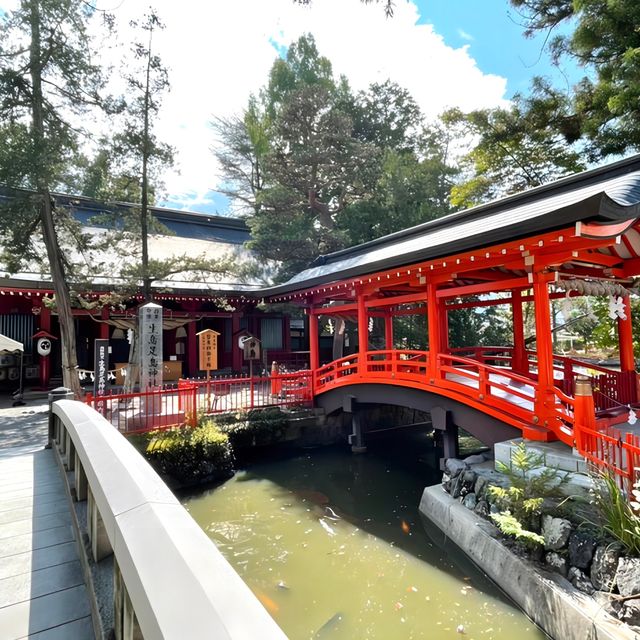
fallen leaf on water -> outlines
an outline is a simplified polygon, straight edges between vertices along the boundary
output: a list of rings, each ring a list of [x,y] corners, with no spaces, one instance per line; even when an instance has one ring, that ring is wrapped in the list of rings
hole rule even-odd
[[[402,520],[401,522],[401,526],[402,530],[405,534],[408,534],[410,531],[410,527],[408,523],[406,521]]]

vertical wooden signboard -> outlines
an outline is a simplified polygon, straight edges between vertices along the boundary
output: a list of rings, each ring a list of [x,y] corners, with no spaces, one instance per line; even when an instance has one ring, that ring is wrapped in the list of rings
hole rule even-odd
[[[94,342],[94,396],[102,396],[106,394],[108,383],[108,372],[109,366],[108,345],[109,341],[106,339],[96,339]]]
[[[140,390],[144,392],[161,387],[163,382],[163,316],[162,307],[154,303],[147,303],[139,308],[140,371]],[[156,396],[154,405],[154,397],[150,396],[143,400],[141,408],[143,413],[147,415],[158,415],[161,411],[161,396]]]
[[[207,329],[197,333],[199,341],[199,370],[206,371],[208,375],[210,371],[218,369],[218,339],[219,333],[211,329]]]

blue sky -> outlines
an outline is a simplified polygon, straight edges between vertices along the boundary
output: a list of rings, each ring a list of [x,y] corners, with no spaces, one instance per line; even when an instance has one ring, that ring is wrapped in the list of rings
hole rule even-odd
[[[172,92],[164,99],[161,114],[156,123],[156,135],[176,149],[177,168],[164,174],[167,207],[210,213],[235,214],[224,197],[215,192],[222,179],[212,149],[218,144],[211,126],[212,119],[241,113],[249,97],[265,83],[274,59],[303,34],[313,32],[320,53],[331,59],[335,74],[344,74],[355,91],[389,78],[410,91],[428,118],[434,118],[446,108],[455,106],[467,110],[507,105],[514,92],[526,92],[533,75],[552,75],[555,85],[568,88],[569,82],[560,71],[551,67],[541,39],[525,40],[517,15],[507,0],[397,0],[394,18],[386,19],[380,4],[365,5],[359,0],[313,0],[310,6],[302,6],[290,0],[181,0],[153,0],[153,4],[167,28],[155,36],[157,50],[169,71]],[[105,62],[117,68],[127,65],[121,60],[132,39],[128,21],[138,18],[146,5],[138,0],[96,0],[101,8],[114,10],[120,40],[112,38],[112,48],[100,50]],[[0,11],[17,7],[19,0],[0,0]],[[580,76],[578,69],[563,70],[573,81]]]
[[[567,83],[580,77],[580,70],[574,64],[564,63],[561,69],[554,67],[544,49],[544,36],[540,35],[533,38],[525,38],[523,34],[522,19],[507,0],[415,0],[422,16],[420,22],[433,24],[437,32],[443,36],[447,44],[454,47],[468,45],[470,54],[477,62],[480,69],[487,73],[494,73],[507,78],[507,98],[517,92],[526,93],[532,77],[538,75],[550,76],[559,87],[568,87]]]

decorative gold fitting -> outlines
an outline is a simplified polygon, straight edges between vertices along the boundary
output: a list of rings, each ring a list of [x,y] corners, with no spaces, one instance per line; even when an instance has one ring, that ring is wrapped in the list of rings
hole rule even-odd
[[[586,376],[577,376],[575,380],[575,396],[592,396],[592,391],[591,380]]]
[[[538,416],[533,416],[532,421],[535,425],[536,424],[540,421],[539,420]]]
[[[479,399],[482,400],[484,400],[484,394],[480,393],[479,395]]]

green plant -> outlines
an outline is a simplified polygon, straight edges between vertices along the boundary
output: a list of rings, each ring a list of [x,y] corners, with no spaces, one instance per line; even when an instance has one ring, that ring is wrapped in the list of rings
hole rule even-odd
[[[217,478],[227,477],[231,473],[233,465],[233,451],[228,437],[212,421],[205,421],[195,428],[181,427],[150,433],[145,452],[146,457],[162,472],[169,475],[184,483],[190,483]]]
[[[493,514],[490,516],[496,523],[499,528],[504,534],[514,538],[518,541],[523,543],[530,548],[535,548],[540,545],[544,545],[544,538],[539,534],[528,530],[524,528],[518,519],[507,511],[503,513]]]
[[[531,530],[537,528],[545,498],[556,497],[561,494],[561,486],[568,481],[568,474],[561,474],[557,469],[544,467],[544,456],[529,450],[522,441],[511,454],[511,467],[499,462],[495,463],[497,470],[506,475],[510,482],[510,487],[491,486],[487,489],[489,497],[493,499],[500,512],[491,516],[503,534],[514,538],[528,546],[533,547],[544,542],[540,535]]]
[[[496,462],[496,469],[508,477],[512,486],[522,491],[521,499],[525,500],[536,497],[540,498],[557,497],[561,495],[561,488],[569,479],[569,473],[561,474],[557,468],[546,467],[544,463],[544,456],[527,449],[526,444],[522,440],[511,454],[511,465],[509,466],[499,461]]]
[[[635,500],[628,500],[618,486],[615,476],[610,473],[602,473],[594,478],[594,501],[602,521],[601,527],[605,533],[610,535],[620,542],[631,555],[640,556],[640,482],[637,482],[632,492]]]

